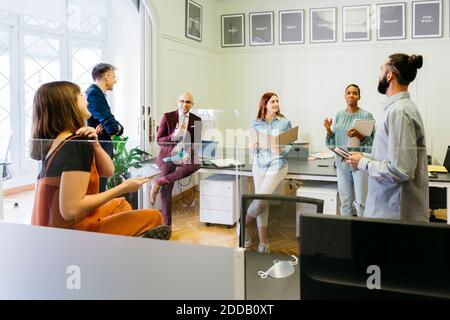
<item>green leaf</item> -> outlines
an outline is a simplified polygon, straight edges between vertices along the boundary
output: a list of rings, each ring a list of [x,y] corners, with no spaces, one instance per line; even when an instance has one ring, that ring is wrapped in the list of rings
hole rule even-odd
[[[151,156],[151,154],[146,152],[142,150],[137,147],[134,147],[127,151],[126,145],[129,138],[125,136],[115,136],[112,138],[113,144],[113,161],[115,169],[114,175],[108,179],[108,188],[111,188],[120,184],[121,184],[126,177],[129,172],[130,168],[138,168],[142,167],[141,162],[143,158],[143,155]]]

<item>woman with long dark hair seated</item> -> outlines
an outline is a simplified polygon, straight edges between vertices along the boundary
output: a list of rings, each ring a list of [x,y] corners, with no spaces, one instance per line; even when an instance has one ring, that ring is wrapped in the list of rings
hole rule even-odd
[[[112,160],[99,144],[96,133],[103,129],[84,126],[90,115],[87,108],[87,102],[78,85],[65,81],[59,81],[44,84],[38,89],[34,97],[33,109],[31,157],[42,162],[37,184],[32,219],[32,225],[64,228],[122,235],[169,239],[171,234],[171,227],[163,225],[162,214],[157,210],[133,210],[127,200],[118,197],[124,194],[136,192],[149,178],[135,178],[126,180],[121,184],[104,192],[99,193],[99,176],[104,177],[113,176],[114,166]]]

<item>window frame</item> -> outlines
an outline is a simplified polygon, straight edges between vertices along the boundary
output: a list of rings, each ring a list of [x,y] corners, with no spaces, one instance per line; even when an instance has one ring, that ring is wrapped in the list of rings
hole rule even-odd
[[[67,26],[69,2],[66,0],[66,8],[64,17],[61,17],[61,21],[56,21],[60,24],[58,29],[47,28],[39,26],[30,25],[26,23],[25,19],[29,16],[22,13],[14,13],[5,9],[8,14],[6,19],[0,18],[0,29],[9,31],[10,93],[10,124],[11,148],[9,154],[9,160],[12,164],[10,168],[13,176],[35,174],[36,164],[27,153],[27,148],[29,144],[29,132],[26,132],[26,124],[27,118],[25,100],[25,37],[28,35],[34,35],[47,38],[59,39],[59,48],[58,57],[60,72],[60,80],[66,80],[73,81],[73,69],[72,71],[73,58],[71,54],[74,47],[74,43],[81,42],[87,44],[91,44],[96,47],[100,47],[101,53],[100,60],[104,59],[110,45],[110,40],[108,34],[110,23],[106,18],[100,17],[102,25],[102,34],[98,36],[69,31],[68,24]],[[109,11],[111,5],[109,0],[106,3]],[[32,18],[41,19],[37,17]]]

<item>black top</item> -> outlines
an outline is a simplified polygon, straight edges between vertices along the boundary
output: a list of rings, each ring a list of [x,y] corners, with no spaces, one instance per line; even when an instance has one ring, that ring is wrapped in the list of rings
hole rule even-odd
[[[75,137],[69,141],[65,141],[63,146],[56,150],[56,154],[53,155],[54,151],[48,155],[42,164],[42,167],[38,178],[47,177],[60,177],[64,171],[81,171],[90,172],[93,159],[93,153],[92,142],[87,140],[83,137]],[[53,160],[51,162],[46,175],[45,172],[48,161],[53,156]],[[73,134],[68,139],[74,136]]]

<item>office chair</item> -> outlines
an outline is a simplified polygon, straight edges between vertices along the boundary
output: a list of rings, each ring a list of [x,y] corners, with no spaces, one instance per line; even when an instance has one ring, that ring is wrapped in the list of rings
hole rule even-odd
[[[2,175],[1,176],[2,181],[4,181],[12,178],[12,176],[10,172],[8,167],[11,163],[8,162],[8,156],[10,148],[11,142],[11,138],[10,136],[9,140],[4,159],[5,160],[1,163],[0,163]],[[13,203],[14,208],[18,208],[19,206],[19,202],[13,199],[4,199],[3,197],[3,201]]]
[[[275,201],[283,203],[302,203],[315,205],[317,209],[317,213],[323,213],[324,200],[320,199],[306,197],[294,196],[289,196],[269,194],[243,194],[241,198],[241,204],[240,221],[243,221],[239,225],[240,230],[239,235],[239,246],[244,248],[245,236],[245,221],[248,207],[253,200],[263,200],[268,201],[268,203]]]
[[[245,221],[248,205],[254,200],[261,200],[268,201],[269,213],[269,223],[268,228],[271,233],[271,244],[277,246],[277,250],[271,250],[270,253],[264,252],[259,252],[249,249],[245,250],[245,295],[246,299],[255,300],[262,300],[266,299],[275,300],[280,300],[289,299],[296,300],[300,298],[300,268],[298,264],[293,266],[294,272],[287,276],[283,276],[278,269],[276,276],[278,279],[268,279],[261,276],[261,272],[265,272],[271,269],[274,265],[280,261],[293,261],[292,255],[298,258],[300,248],[299,243],[299,239],[296,234],[296,227],[297,203],[303,203],[315,205],[318,213],[323,213],[324,200],[304,197],[267,194],[246,194],[242,196],[240,220]],[[244,247],[246,229],[244,221],[240,224],[240,247]],[[286,216],[290,217],[291,227],[285,228],[281,226],[281,222]],[[274,277],[269,273],[269,277]]]

